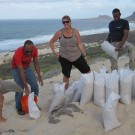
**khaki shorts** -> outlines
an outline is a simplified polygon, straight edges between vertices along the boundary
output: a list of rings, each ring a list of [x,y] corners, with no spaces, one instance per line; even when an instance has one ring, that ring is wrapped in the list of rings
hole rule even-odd
[[[1,80],[0,82],[0,93],[4,94],[7,93],[7,92],[3,90],[1,83]]]
[[[14,82],[6,80],[2,80],[1,82],[0,80],[0,92],[3,94],[13,91],[14,92],[23,92],[24,90],[18,85]]]

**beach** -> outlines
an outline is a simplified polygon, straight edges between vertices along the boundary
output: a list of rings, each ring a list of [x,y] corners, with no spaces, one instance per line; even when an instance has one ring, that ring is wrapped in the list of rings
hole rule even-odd
[[[38,99],[38,104],[41,108],[41,117],[36,120],[31,119],[28,114],[21,116],[17,115],[15,108],[14,93],[8,93],[4,95],[5,98],[3,112],[4,117],[8,120],[4,123],[0,123],[0,135],[57,135],[135,135],[135,97],[133,97],[130,105],[125,105],[119,102],[116,111],[117,117],[121,124],[120,127],[114,129],[110,131],[106,132],[103,125],[103,118],[102,116],[103,112],[103,108],[95,105],[93,102],[93,100],[86,104],[81,107],[78,102],[73,102],[66,106],[63,110],[66,109],[68,110],[63,113],[58,111],[55,115],[50,115],[48,111],[53,97],[54,92],[53,91],[55,83],[62,83],[63,75],[60,73],[56,75],[55,74],[50,78],[44,80],[44,85],[41,87],[39,84],[40,91]],[[94,59],[94,61],[89,60],[91,71],[96,71],[98,72],[100,68],[104,65],[110,72],[110,63],[109,59],[99,57]],[[81,36],[82,42],[88,45],[95,45],[95,43],[99,45],[100,41],[106,39],[107,33],[97,34],[85,36]],[[49,54],[52,53],[47,43],[41,45],[37,45],[39,55]],[[5,61],[10,61],[14,53],[14,52],[4,52],[0,54],[1,59],[0,60],[0,65]],[[80,79],[81,74],[78,70],[74,69],[71,71],[70,85],[75,81]],[[125,54],[118,59],[119,63],[119,68],[124,67],[127,62],[128,64],[128,58]],[[135,40],[134,35],[135,35],[135,31],[131,31],[128,38],[128,41],[135,44]],[[70,110],[69,114],[66,112]],[[56,48],[57,50],[60,48]]]

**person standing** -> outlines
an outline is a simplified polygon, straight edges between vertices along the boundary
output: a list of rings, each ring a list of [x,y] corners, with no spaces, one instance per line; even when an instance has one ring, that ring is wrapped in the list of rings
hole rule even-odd
[[[132,70],[133,69],[135,68],[135,47],[131,44],[128,42],[127,41],[129,30],[129,24],[127,20],[123,19],[120,18],[121,14],[119,9],[118,8],[114,8],[116,9],[113,9],[112,13],[113,17],[114,20],[109,23],[109,32],[108,36],[106,40],[110,42],[113,46],[115,46],[116,49],[114,50],[118,51],[118,57],[120,56],[123,51],[127,53],[129,57],[129,66]],[[111,66],[111,70],[118,69],[118,64],[117,60],[116,60],[112,58],[110,58]]]
[[[63,82],[67,83],[66,84],[65,87],[65,91],[68,88],[69,84],[69,80],[72,67],[73,64],[81,73],[86,73],[90,72],[90,68],[88,64],[87,63],[88,61],[85,49],[81,42],[80,34],[79,33],[77,29],[71,27],[71,20],[69,16],[66,15],[62,17],[62,22],[64,26],[65,27],[61,29],[56,32],[50,41],[50,43],[49,44],[51,49],[54,54],[58,59],[60,63],[62,68],[62,72],[64,76],[63,77]],[[57,42],[55,41],[59,40],[60,46],[59,52],[57,52],[55,51],[54,42]]]
[[[37,74],[39,83],[40,83],[42,87],[43,83],[43,81],[40,73],[40,69],[38,61],[38,53],[37,48],[36,48],[31,40],[26,40],[24,44],[24,46],[19,47],[15,52],[13,56],[12,63],[12,72],[14,79],[14,80],[21,88],[25,89],[25,93],[28,94],[31,92],[35,92],[34,93],[37,97],[39,93],[39,89],[36,77],[34,73],[30,67],[30,64],[33,59],[33,61],[35,70]],[[16,108],[17,112],[19,115],[23,115],[25,114],[22,109],[21,102],[21,98],[23,95],[23,93],[20,93],[16,92],[15,95]],[[29,88],[28,84],[30,85],[31,89]]]

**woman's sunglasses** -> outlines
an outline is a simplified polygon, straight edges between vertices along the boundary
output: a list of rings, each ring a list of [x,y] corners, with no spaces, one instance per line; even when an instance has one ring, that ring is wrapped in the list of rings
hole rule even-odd
[[[68,21],[62,21],[63,24],[68,23],[70,22]]]

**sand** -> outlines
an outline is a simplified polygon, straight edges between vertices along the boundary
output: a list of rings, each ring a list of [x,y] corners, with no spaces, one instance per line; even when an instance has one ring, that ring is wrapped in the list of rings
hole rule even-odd
[[[44,86],[42,87],[40,86],[39,102],[38,103],[41,108],[41,116],[38,120],[34,120],[30,119],[28,113],[24,116],[20,116],[16,114],[15,110],[14,93],[8,93],[5,95],[5,99],[3,113],[7,120],[5,123],[0,123],[0,134],[3,135],[38,135],[36,134],[42,135],[46,134],[47,135],[98,135],[134,135],[135,133],[135,99],[132,99],[132,103],[129,105],[124,105],[120,103],[119,103],[116,111],[119,122],[120,120],[121,126],[108,132],[105,131],[103,126],[102,111],[102,107],[99,107],[95,105],[92,101],[85,105],[81,106],[80,106],[78,102],[72,103],[62,108],[57,111],[52,115],[49,114],[48,111],[50,104],[52,100],[53,92],[53,84],[62,82],[62,74],[61,74],[48,79],[44,80]],[[110,63],[109,60],[106,60],[102,58],[98,58],[93,64],[90,64],[92,71],[97,71],[104,65],[108,68],[110,67]],[[74,69],[71,74],[70,85],[75,81],[78,80],[81,74],[78,70]],[[124,66],[128,61],[128,59],[126,56],[122,56],[119,60],[119,68]]]
[[[0,123],[0,135],[56,135],[135,135],[135,98],[132,98],[132,103],[129,105],[124,105],[120,103],[118,105],[116,112],[119,122],[120,120],[121,126],[108,132],[105,131],[103,126],[102,111],[103,108],[101,107],[96,106],[92,101],[87,104],[80,106],[78,102],[75,102],[61,108],[51,115],[50,115],[48,111],[52,100],[54,84],[57,83],[61,83],[62,81],[62,74],[57,75],[51,78],[44,80],[44,86],[39,86],[40,90],[38,105],[41,107],[41,117],[37,120],[30,119],[29,115],[27,114],[23,116],[20,116],[16,114],[15,108],[14,93],[8,93],[4,95],[5,99],[4,105],[3,112],[4,117],[8,120],[4,123]],[[90,63],[91,70],[94,71],[98,71],[103,65],[106,66],[110,71],[110,63],[109,59],[97,58],[94,62]],[[74,69],[75,70],[72,70],[70,81],[70,86],[74,81],[79,80],[81,74],[78,70]],[[119,68],[124,66],[128,61],[128,60],[127,56],[123,56],[119,58]],[[2,63],[3,57],[5,58],[9,57],[9,60],[12,56],[13,54],[12,52],[8,54],[10,55],[1,54],[1,61]],[[51,50],[46,48],[45,49],[41,49],[40,53],[42,54],[47,53]]]

